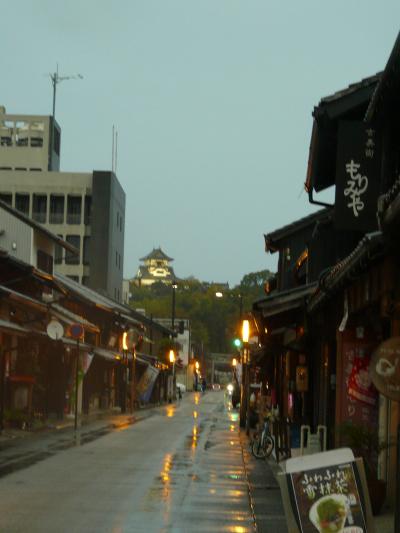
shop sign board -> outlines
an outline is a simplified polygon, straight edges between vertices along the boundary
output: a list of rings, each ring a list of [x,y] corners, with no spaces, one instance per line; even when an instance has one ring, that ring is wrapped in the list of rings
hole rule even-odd
[[[342,368],[340,373],[336,378],[344,385],[340,389],[340,407],[337,417],[337,422],[350,421],[356,424],[365,424],[371,427],[375,427],[378,419],[378,392],[373,385],[369,370],[371,362],[371,355],[375,345],[368,339],[362,339],[356,338],[356,334],[354,330],[347,330],[340,334],[342,340],[341,347]]]
[[[338,132],[338,141],[336,175],[335,224],[338,229],[348,230],[373,231],[377,229],[376,212],[376,204],[379,191],[380,153],[380,143],[376,131],[363,121],[339,121]]]
[[[369,500],[365,493],[365,485],[361,479],[365,478],[362,462],[356,461],[350,449],[346,448],[288,460],[286,466],[286,473],[278,475],[290,532],[297,531],[304,533],[364,533],[371,531],[368,527],[371,518]]]
[[[392,337],[380,344],[375,351],[373,355],[370,367],[370,374],[374,384],[381,394],[395,401],[400,401],[400,337]]]
[[[141,401],[145,402],[145,403],[149,401],[157,378],[159,373],[158,369],[150,365],[148,365],[137,386],[137,392]]]

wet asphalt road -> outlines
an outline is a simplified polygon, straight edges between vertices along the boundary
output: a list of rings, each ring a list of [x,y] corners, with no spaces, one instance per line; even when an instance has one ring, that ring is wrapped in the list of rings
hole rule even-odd
[[[0,452],[0,532],[11,532],[205,532],[254,532],[254,523],[249,502],[248,490],[238,432],[238,413],[229,409],[222,392],[208,392],[203,396],[199,393],[188,393],[181,402],[156,409],[151,416],[137,423],[108,432],[93,432],[77,446],[71,439],[71,435],[49,436],[13,451],[5,449]],[[12,460],[13,455],[19,454],[19,458]]]

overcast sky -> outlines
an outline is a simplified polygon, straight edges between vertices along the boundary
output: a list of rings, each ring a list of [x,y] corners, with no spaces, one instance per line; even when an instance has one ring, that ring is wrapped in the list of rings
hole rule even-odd
[[[113,123],[118,131],[117,175],[127,196],[124,277],[134,276],[141,257],[160,245],[174,260],[175,273],[180,277],[194,276],[205,281],[226,281],[235,286],[246,273],[276,267],[276,256],[265,255],[263,235],[315,210],[303,192],[312,123],[311,111],[321,98],[384,68],[400,27],[400,0],[338,0],[333,1],[315,0],[19,0],[15,2],[0,0],[2,17],[1,90],[0,102],[9,113],[51,114],[52,90],[50,79],[44,75],[54,71],[58,62],[60,75],[83,74],[83,80],[66,80],[58,85],[56,117],[62,128],[61,169],[67,171],[111,170]]]

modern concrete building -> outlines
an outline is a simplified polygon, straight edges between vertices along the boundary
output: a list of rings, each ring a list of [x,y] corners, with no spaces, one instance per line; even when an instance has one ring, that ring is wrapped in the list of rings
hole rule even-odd
[[[124,247],[125,194],[115,174],[109,171],[95,171],[88,173],[59,172],[59,149],[60,135],[55,134],[54,143],[50,138],[51,117],[40,116],[10,115],[5,114],[4,109],[0,107],[0,199],[42,225],[79,250],[79,257],[67,253],[60,247],[56,250],[55,263],[55,270],[72,279],[104,294],[117,301],[122,301],[122,291]],[[55,145],[55,150],[51,150],[51,145]]]
[[[60,167],[60,158],[61,130],[57,123],[51,116],[7,114],[4,106],[0,106],[0,170],[18,170],[35,172],[49,170],[58,171]],[[54,123],[54,129],[51,128]]]

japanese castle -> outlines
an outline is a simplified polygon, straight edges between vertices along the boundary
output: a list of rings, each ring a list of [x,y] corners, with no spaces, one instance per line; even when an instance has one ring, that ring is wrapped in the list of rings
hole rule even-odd
[[[155,248],[146,256],[139,260],[145,264],[139,266],[138,272],[134,278],[134,283],[139,286],[149,286],[156,282],[161,282],[166,284],[170,284],[177,279],[173,270],[170,264],[173,260],[164,253],[160,247],[159,248]]]

